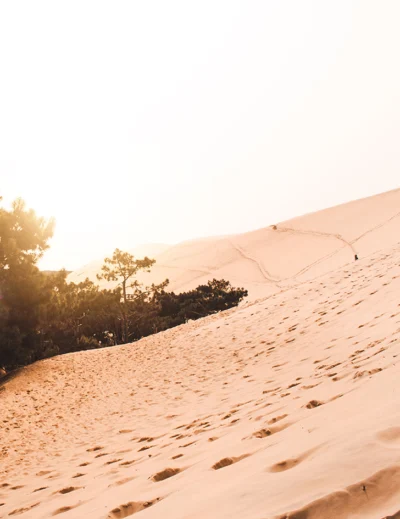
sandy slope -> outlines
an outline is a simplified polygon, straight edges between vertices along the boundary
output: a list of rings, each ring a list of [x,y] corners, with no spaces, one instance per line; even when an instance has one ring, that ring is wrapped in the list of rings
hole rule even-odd
[[[353,243],[362,258],[356,263],[350,256],[345,264],[340,250],[304,272],[270,296],[236,309],[172,329],[134,344],[62,356],[37,363],[0,386],[0,434],[2,451],[0,481],[0,516],[39,519],[59,516],[63,518],[120,519],[138,513],[144,518],[334,519],[400,517],[400,247],[399,222],[395,218]],[[382,195],[369,222],[361,209],[353,206],[352,228],[336,219],[335,226],[350,243],[379,220],[390,219],[399,191]],[[331,239],[296,233],[299,245],[293,260],[311,246],[309,239],[327,246],[323,253],[328,255]],[[339,214],[338,208],[319,213],[327,219],[318,228],[315,214],[297,220],[308,232],[307,218],[314,218],[313,232],[326,232],[330,211]],[[291,231],[280,230],[282,248]]]
[[[145,253],[158,260],[150,275],[144,274],[139,278],[146,284],[162,282],[167,277],[170,281],[170,289],[176,291],[189,290],[215,277],[229,279],[234,286],[243,286],[249,290],[249,301],[278,292],[283,287],[288,287],[344,265],[353,259],[356,252],[361,257],[397,244],[400,215],[400,189],[324,210],[278,224],[274,230],[273,226],[244,234],[190,241],[169,247],[150,249],[142,248],[136,254]],[[70,274],[69,280],[77,282],[88,277],[97,283],[96,274],[100,269],[102,261],[96,261]],[[112,284],[103,282],[102,286],[111,288]]]

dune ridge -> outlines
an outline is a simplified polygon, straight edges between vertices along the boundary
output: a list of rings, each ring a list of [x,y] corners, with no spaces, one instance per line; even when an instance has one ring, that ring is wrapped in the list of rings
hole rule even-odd
[[[159,283],[167,277],[170,281],[170,289],[178,292],[192,289],[213,278],[229,279],[234,286],[243,286],[249,290],[249,300],[267,296],[280,290],[343,266],[352,261],[356,253],[363,257],[379,250],[396,244],[400,213],[400,188],[389,192],[345,204],[306,215],[258,230],[232,236],[212,237],[188,241],[172,246],[143,246],[133,253],[150,255],[157,260],[150,274],[143,273],[138,277],[144,284]],[[97,283],[96,274],[100,269],[102,261],[98,260],[70,274],[68,279],[75,282],[82,281],[87,277]],[[102,281],[100,286],[110,289],[115,285]]]

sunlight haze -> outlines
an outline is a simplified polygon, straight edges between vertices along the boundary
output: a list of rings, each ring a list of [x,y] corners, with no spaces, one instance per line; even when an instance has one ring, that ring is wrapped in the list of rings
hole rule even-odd
[[[400,69],[398,65],[400,4],[396,1],[227,1],[80,2],[4,1],[0,5],[0,193],[7,205],[20,196],[40,215],[56,218],[55,235],[40,267],[72,270],[112,252],[113,248],[129,249],[141,243],[173,243],[198,237],[244,232],[319,209],[399,187],[400,92]]]

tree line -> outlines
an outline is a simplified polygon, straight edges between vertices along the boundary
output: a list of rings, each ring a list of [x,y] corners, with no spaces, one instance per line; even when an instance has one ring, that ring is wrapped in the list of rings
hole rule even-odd
[[[248,293],[244,288],[233,288],[228,281],[215,279],[192,290],[178,294],[167,290],[169,279],[147,287],[139,283],[136,276],[139,271],[150,271],[156,260],[150,258],[136,259],[132,254],[116,249],[111,258],[106,258],[97,278],[117,282],[117,287],[112,290],[103,289],[88,279],[79,283],[67,282],[67,271],[51,272],[41,272],[36,264],[49,247],[48,242],[54,231],[54,221],[38,217],[33,209],[28,209],[22,200],[17,199],[9,211],[0,205],[0,366],[8,370],[56,355],[137,341],[141,338],[202,317],[237,306]]]

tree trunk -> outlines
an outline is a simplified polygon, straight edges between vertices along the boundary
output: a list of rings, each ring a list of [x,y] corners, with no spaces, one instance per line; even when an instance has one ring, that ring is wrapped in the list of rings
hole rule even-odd
[[[125,343],[127,342],[127,327],[126,306],[127,301],[126,290],[126,285],[127,279],[123,279],[122,285],[123,293],[123,297],[124,303],[122,313],[122,342]]]

